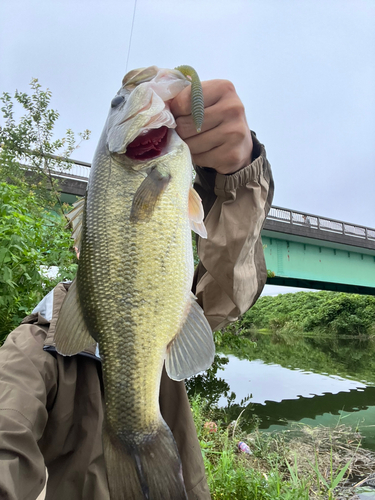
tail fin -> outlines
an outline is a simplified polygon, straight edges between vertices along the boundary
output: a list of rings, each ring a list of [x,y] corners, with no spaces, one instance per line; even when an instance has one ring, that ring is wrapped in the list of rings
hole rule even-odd
[[[103,427],[103,445],[111,500],[187,500],[183,479],[181,462],[173,436],[167,425],[163,420],[156,433],[146,437],[141,443],[137,444],[131,441],[125,436],[117,436],[105,423]]]

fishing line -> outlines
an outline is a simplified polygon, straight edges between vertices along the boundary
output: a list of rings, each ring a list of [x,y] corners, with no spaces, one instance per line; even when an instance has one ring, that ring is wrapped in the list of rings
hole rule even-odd
[[[129,59],[131,46],[133,31],[135,17],[137,0],[135,0],[134,5],[132,22],[130,35],[128,51],[127,57],[125,75],[127,72]]]

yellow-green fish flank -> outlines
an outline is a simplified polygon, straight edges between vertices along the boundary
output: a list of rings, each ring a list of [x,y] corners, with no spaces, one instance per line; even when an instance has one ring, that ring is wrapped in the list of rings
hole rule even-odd
[[[56,349],[63,354],[73,354],[87,347],[94,339],[98,342],[102,361],[105,401],[105,415],[103,427],[103,443],[111,500],[133,499],[138,500],[186,499],[180,458],[171,432],[161,417],[158,400],[161,375],[164,363],[170,378],[181,380],[207,368],[213,360],[214,350],[211,331],[202,311],[191,294],[193,267],[191,226],[204,237],[203,211],[199,197],[192,187],[192,167],[189,149],[173,129],[175,123],[167,102],[190,83],[177,71],[152,67],[131,72],[124,78],[122,87],[111,103],[111,109],[93,160],[85,203],[79,201],[70,215],[76,243],[80,250],[78,272],[61,310],[56,333]]]

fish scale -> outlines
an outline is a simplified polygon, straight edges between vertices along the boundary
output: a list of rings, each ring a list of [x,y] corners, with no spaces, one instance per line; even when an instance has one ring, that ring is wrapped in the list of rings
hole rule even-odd
[[[71,355],[82,350],[95,339],[99,343],[104,385],[104,401],[103,446],[111,500],[186,500],[180,457],[172,433],[162,418],[159,406],[159,388],[164,362],[168,376],[179,381],[206,368],[213,362],[214,350],[211,329],[190,291],[193,277],[193,260],[190,225],[204,237],[203,210],[199,197],[192,189],[192,167],[189,148],[169,126],[175,122],[166,102],[174,96],[165,90],[169,77],[176,96],[187,84],[185,78],[180,72],[152,67],[138,73],[131,71],[130,91],[125,83],[114,100],[93,160],[85,203],[79,203],[72,219],[82,216],[82,225],[76,224],[77,244],[80,254],[77,276],[68,293],[58,319],[55,339],[58,352]],[[147,123],[164,128],[166,148],[157,158],[141,161],[126,157],[126,146],[140,136]]]
[[[176,215],[172,189],[163,199],[163,204],[156,210],[153,227],[149,221],[146,233],[141,223],[138,227],[129,223],[130,202],[126,203],[126,199],[130,199],[145,177],[132,174],[128,177],[122,166],[109,157],[111,175],[108,181],[101,182],[91,195],[89,186],[88,200],[94,195],[97,209],[86,222],[89,235],[91,227],[95,235],[101,234],[100,246],[95,249],[97,255],[94,273],[90,273],[91,258],[86,259],[86,244],[82,246],[80,262],[80,275],[84,276],[79,289],[82,305],[86,306],[86,290],[91,289],[88,300],[92,301],[98,295],[100,302],[107,301],[107,308],[112,311],[112,318],[108,318],[106,312],[100,317],[101,308],[91,312],[92,329],[98,333],[106,392],[107,417],[112,426],[124,430],[123,421],[127,426],[131,420],[133,427],[125,430],[130,434],[136,429],[157,428],[160,417],[156,390],[162,366],[163,352],[167,343],[171,340],[171,332],[178,331],[186,301],[182,297],[188,295],[191,281],[191,270],[183,272],[181,262],[188,260],[187,255],[191,253],[189,228],[185,214],[185,228],[181,227],[182,217]],[[155,302],[155,297],[167,296],[168,288],[175,290],[174,282],[187,284],[184,290],[164,302],[162,315],[155,316],[155,307],[150,314],[150,303]],[[171,240],[165,260],[171,264],[167,275],[162,266],[150,266],[151,257],[158,252],[161,244],[164,249],[166,238]],[[123,283],[132,295],[128,312],[121,301],[123,295]],[[125,339],[127,339],[126,363],[118,364],[118,352]],[[121,386],[125,391],[129,388],[131,396],[119,397],[117,380],[127,380],[127,386]],[[116,213],[116,225],[108,225],[108,216],[100,216],[101,205],[109,213]],[[103,184],[114,186],[109,202]],[[132,353],[137,361],[136,370],[131,361]],[[103,269],[110,269],[109,276],[105,276]],[[154,355],[155,347],[159,349],[159,356]],[[141,333],[134,336],[134,329]],[[184,205],[187,214],[187,198]],[[133,411],[129,419],[129,408]],[[107,241],[112,242],[109,250]],[[156,332],[150,337],[150,330]],[[146,407],[142,401],[149,401]],[[92,178],[95,183],[95,171]],[[106,325],[103,332],[101,325]],[[177,182],[176,189],[181,188]]]

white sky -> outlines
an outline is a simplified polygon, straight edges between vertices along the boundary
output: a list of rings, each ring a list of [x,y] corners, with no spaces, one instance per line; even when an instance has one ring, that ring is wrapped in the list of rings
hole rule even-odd
[[[265,145],[273,169],[276,186],[274,204],[285,207],[374,227],[375,141],[375,0],[370,0],[138,0],[128,69],[155,64],[160,67],[174,67],[181,64],[193,65],[203,79],[224,78],[232,81],[245,105],[249,125]],[[68,127],[77,132],[89,128],[93,138],[72,156],[90,162],[112,98],[120,86],[125,71],[134,0],[60,0],[2,0],[0,23],[0,92],[28,91],[31,78],[35,77],[53,92],[53,107],[62,114],[55,131],[60,137]]]

